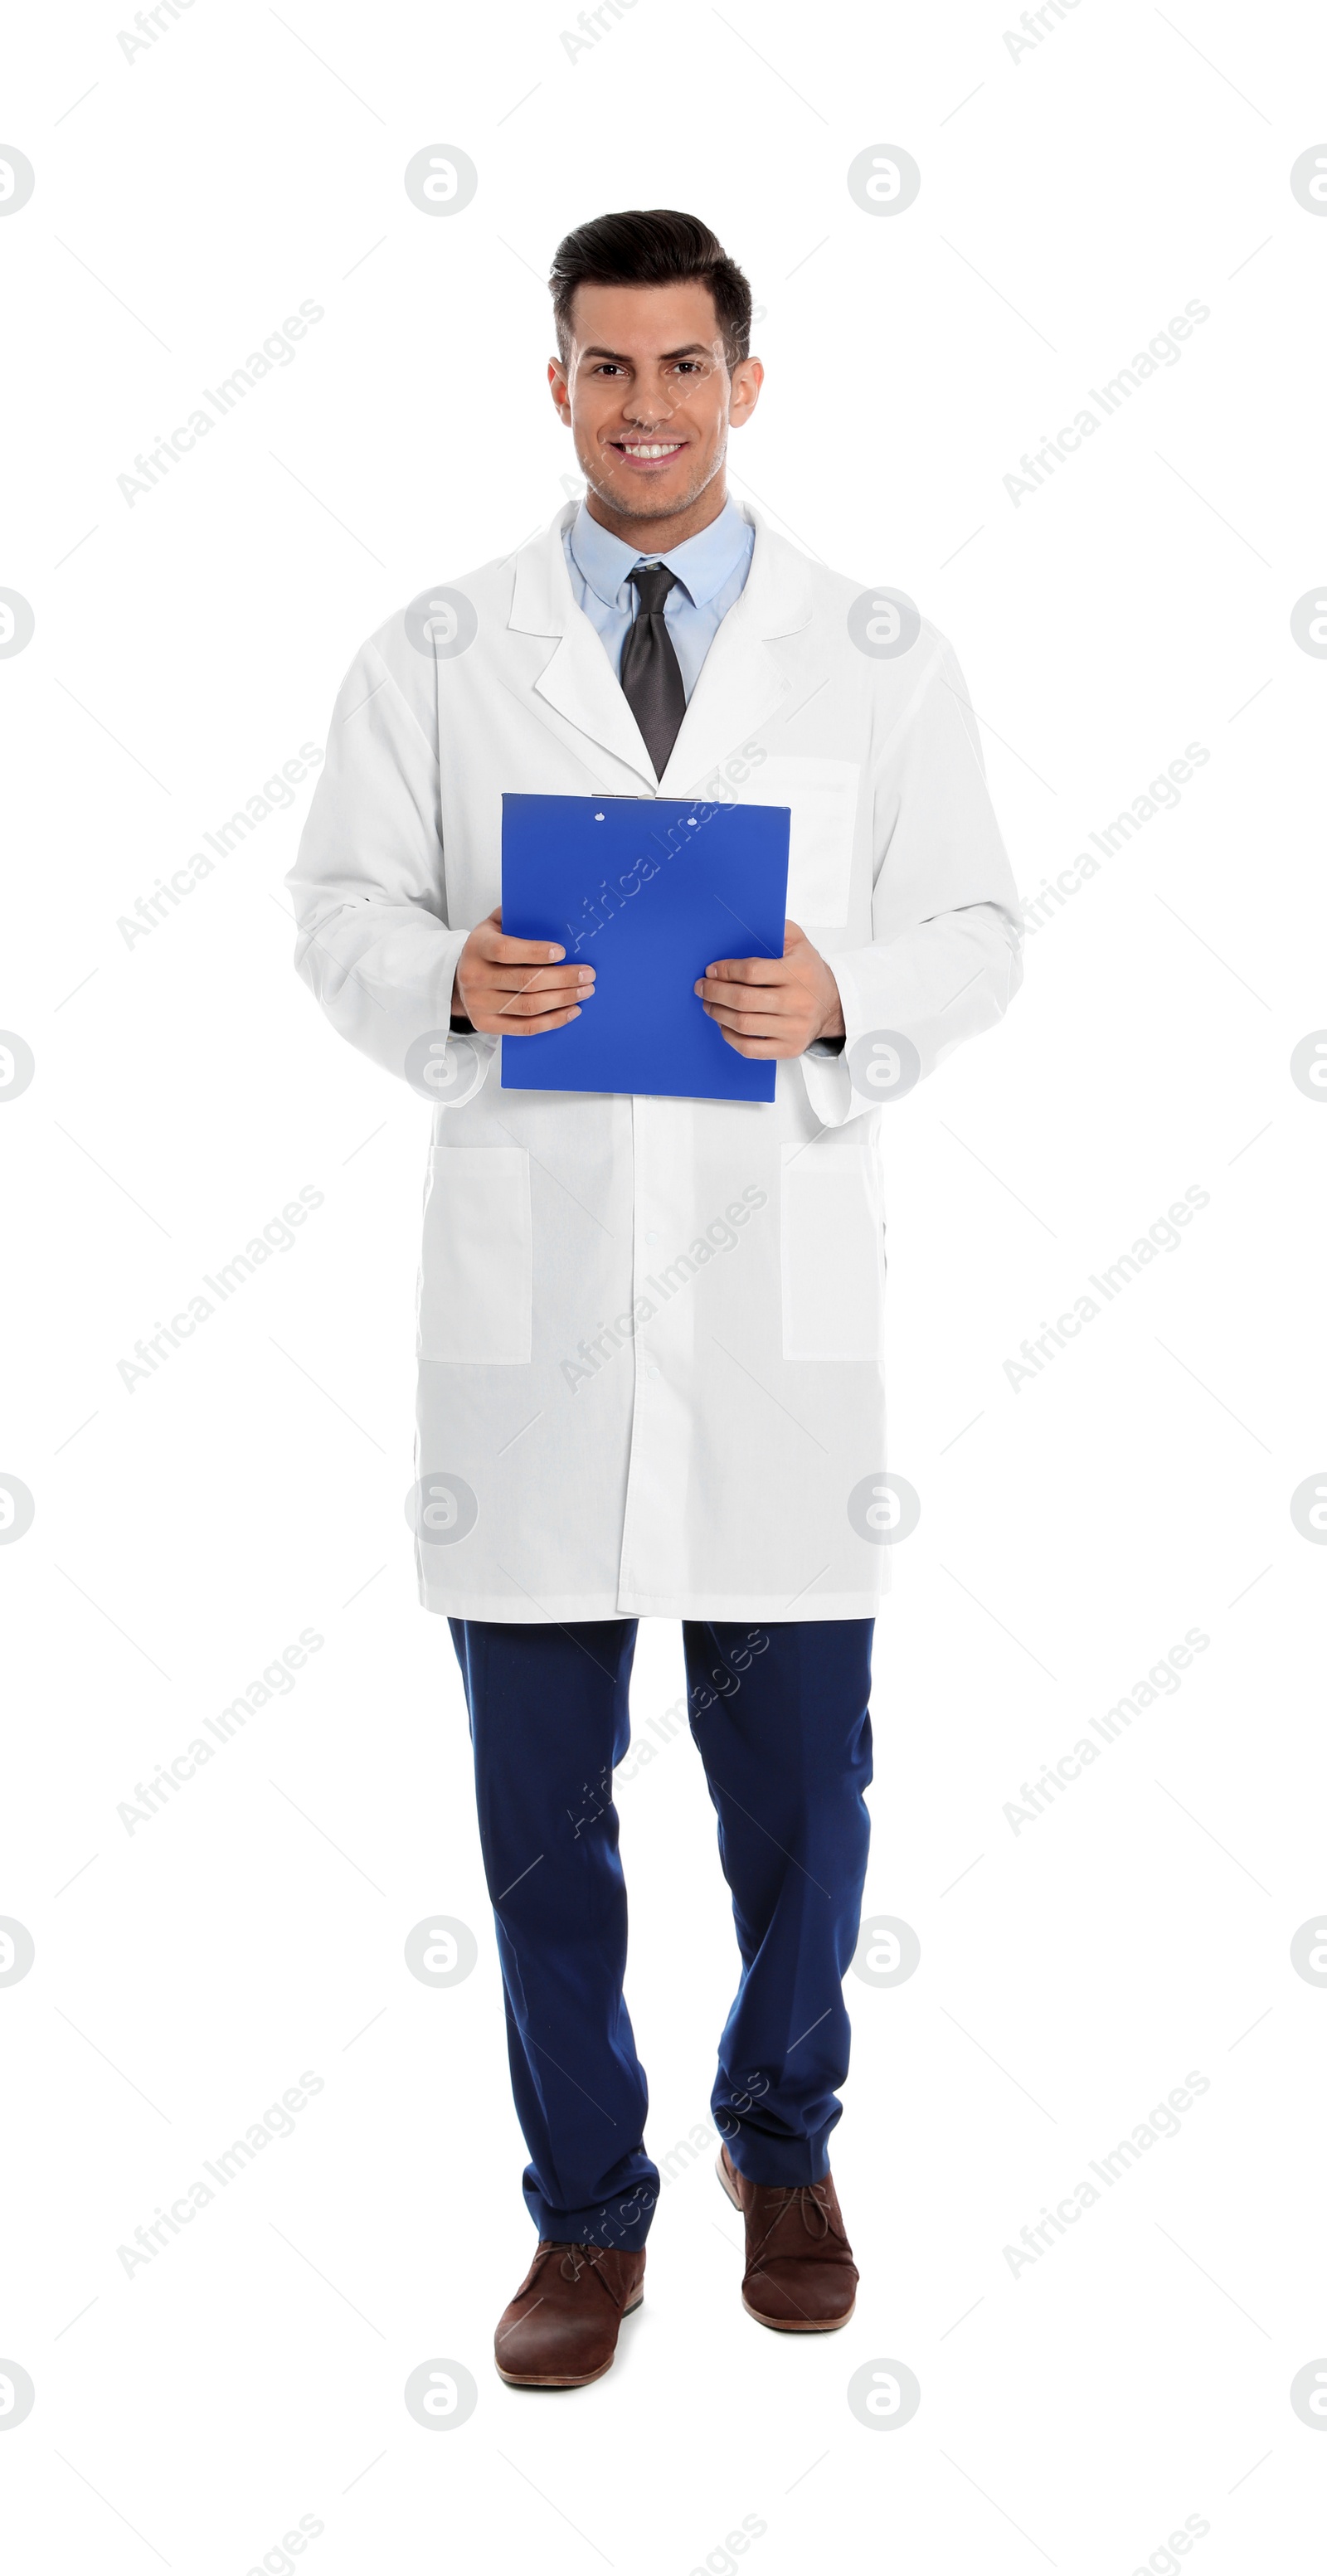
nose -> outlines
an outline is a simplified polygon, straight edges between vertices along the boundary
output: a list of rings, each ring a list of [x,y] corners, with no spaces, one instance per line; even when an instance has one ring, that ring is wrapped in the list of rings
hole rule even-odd
[[[649,431],[666,423],[677,405],[664,390],[637,386],[628,398],[624,398],[623,413],[636,427]]]

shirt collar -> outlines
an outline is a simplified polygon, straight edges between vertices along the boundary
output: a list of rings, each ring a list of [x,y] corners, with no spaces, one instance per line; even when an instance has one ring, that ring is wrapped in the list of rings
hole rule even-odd
[[[675,573],[695,606],[710,601],[735,568],[751,531],[731,495],[714,521],[696,535],[656,557],[631,546],[590,515],[583,500],[569,531],[570,550],[583,579],[607,606],[615,606],[633,567],[643,561],[659,561]]]

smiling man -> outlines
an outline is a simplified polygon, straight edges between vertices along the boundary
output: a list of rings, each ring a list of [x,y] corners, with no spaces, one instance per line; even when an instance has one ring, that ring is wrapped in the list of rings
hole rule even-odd
[[[830,2331],[852,2315],[857,2277],[828,2161],[850,2038],[841,1985],[856,1942],[867,1853],[871,1643],[899,1502],[883,1468],[881,1109],[1000,1015],[1019,984],[1018,899],[987,796],[975,723],[953,652],[900,593],[836,575],[726,493],[727,443],[761,396],[747,280],[697,218],[659,209],[603,216],[566,236],[554,259],[551,400],[572,436],[587,495],[517,551],[423,594],[373,636],[349,670],[291,885],[301,926],[297,965],[340,1033],[435,1101],[420,1287],[416,1529],[421,1598],[449,1618],[464,1680],[536,2254],[495,2338],[501,2376],[530,2387],[579,2387],[611,2367],[622,2317],[639,2304],[659,2173],[643,2142],[647,2091],[623,1995],[627,1915],[611,1777],[629,1742],[628,1684],[640,1616],[681,1621],[690,1721],[716,1812],[742,1967],[712,2090],[722,2186],[745,2217],[744,2307],[765,2327]],[[519,1077],[521,1041],[594,1009],[596,969],[561,946],[504,935],[500,911],[502,791],[767,803],[791,812],[784,955],[698,958],[693,997],[739,1054],[778,1061],[773,1104],[500,1088]]]

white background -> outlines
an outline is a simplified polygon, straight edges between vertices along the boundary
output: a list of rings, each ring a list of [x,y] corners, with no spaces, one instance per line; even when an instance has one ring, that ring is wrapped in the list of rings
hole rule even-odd
[[[36,1496],[33,1528],[0,1556],[8,1646],[0,1910],[32,1931],[36,1964],[0,1996],[6,2075],[2,2353],[32,2376],[36,2406],[0,2443],[15,2568],[245,2575],[307,2514],[318,2576],[390,2566],[728,2573],[725,2534],[753,2516],[760,2576],[816,2563],[1130,2575],[1195,2515],[1202,2575],[1306,2562],[1327,2446],[1288,2402],[1292,2375],[1327,2350],[1321,2199],[1324,1993],[1292,1970],[1290,1937],[1323,1901],[1319,1550],[1291,1525],[1290,1493],[1323,1467],[1321,1166],[1327,1111],[1290,1080],[1291,1048],[1327,1020],[1315,759],[1327,669],[1291,639],[1290,610],[1323,577],[1321,281],[1327,226],[1294,201],[1289,168],[1327,129],[1327,32],[1308,9],[1086,0],[1014,60],[996,6],[839,13],[645,0],[569,59],[556,8],[197,4],[127,61],[110,11],[76,4],[10,22],[4,134],[36,167],[33,200],[0,226],[8,363],[3,582],[33,604],[34,640],[0,667],[10,797],[2,1022],[34,1050],[35,1080],[2,1106],[9,1362],[2,1468]],[[1028,941],[1026,987],[1008,1020],[888,1114],[892,1459],[923,1497],[877,1637],[871,1909],[915,1926],[922,1964],[897,1990],[849,1980],[856,2055],[833,2163],[864,2281],[841,2336],[776,2338],[742,2315],[738,2231],[702,2152],[661,2196],[644,2307],[596,2389],[542,2401],[496,2381],[490,2333],[531,2252],[451,1640],[418,1606],[403,1500],[412,1472],[413,1298],[428,1110],[335,1038],[293,976],[285,892],[308,786],[132,948],[116,922],[324,726],[356,643],[418,589],[511,549],[559,508],[574,459],[546,392],[549,255],[566,228],[608,208],[665,202],[703,215],[752,278],[767,383],[732,479],[815,556],[914,596],[959,649],[1020,891],[1029,897],[1195,740],[1211,755],[1186,788]],[[651,2082],[655,2155],[706,2122],[713,2053],[737,1963],[699,1762],[684,1736],[620,1790],[633,1919],[628,1995]],[[116,1809],[307,1626],[326,1640],[295,1686],[132,1835]],[[131,1394],[116,1364],[306,1184],[325,1202],[284,1251]],[[116,480],[306,298],[325,308],[296,353],[132,508]],[[116,2251],[309,2068],[325,2089],[188,2231],[127,2278]],[[1056,1806],[1016,1834],[1002,1810],[1193,1626],[1211,1645]],[[1002,2251],[1195,2069],[1210,2089],[1069,2236],[1015,2275]],[[1192,1186],[1211,1203],[1070,1347],[1015,1393],[1003,1364]],[[1194,298],[1211,318],[1017,508],[1002,479]],[[461,145],[480,171],[470,208],[430,220],[403,193],[406,160],[435,140]],[[858,210],[844,173],[871,143],[902,144],[923,171],[917,204],[888,221]],[[475,1928],[478,1968],[442,1992],[407,1973],[404,1938],[435,1907]],[[431,2433],[403,2405],[406,2374],[435,2356],[462,2363],[480,2392],[468,2423]],[[921,2409],[893,2433],[850,2412],[849,2374],[884,2357],[916,2372]],[[652,1622],[639,1638],[636,1730],[683,1688],[678,1631]]]

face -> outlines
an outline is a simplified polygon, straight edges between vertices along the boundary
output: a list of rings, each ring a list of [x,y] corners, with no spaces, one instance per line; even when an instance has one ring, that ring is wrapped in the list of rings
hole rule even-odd
[[[741,361],[729,375],[709,288],[692,281],[660,286],[579,285],[571,315],[572,343],[566,360],[549,363],[550,388],[561,419],[572,428],[577,458],[589,488],[615,517],[658,520],[689,512],[723,468],[729,424],[740,425],[755,407],[764,371],[756,359]]]

